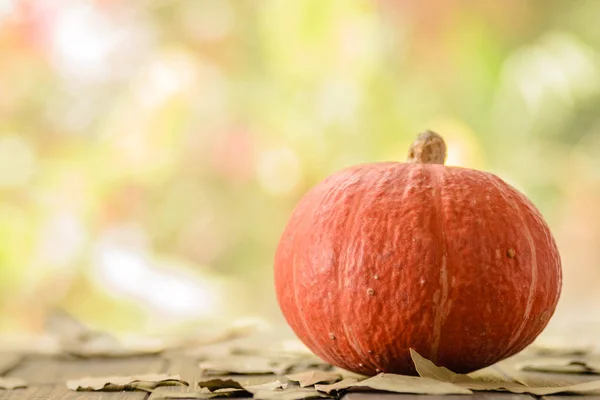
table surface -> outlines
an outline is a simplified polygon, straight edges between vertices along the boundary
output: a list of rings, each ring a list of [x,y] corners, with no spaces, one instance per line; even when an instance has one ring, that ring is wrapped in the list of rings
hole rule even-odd
[[[182,378],[190,383],[190,387],[161,387],[156,389],[154,393],[166,390],[186,391],[195,386],[202,377],[202,372],[198,367],[198,359],[183,352],[172,351],[158,355],[127,358],[83,358],[64,356],[0,354],[0,376],[22,378],[29,384],[26,389],[0,390],[0,400],[45,399],[79,400],[96,399],[112,400],[123,399],[140,400],[158,398],[158,395],[142,392],[78,392],[67,390],[66,381],[87,376],[93,377],[159,373],[179,374]],[[538,373],[518,371],[514,366],[520,356],[500,363],[494,367],[522,383],[534,385],[543,382],[549,385],[569,384],[599,379],[597,375],[559,374]],[[386,393],[372,393],[347,393],[344,398],[350,400],[370,400],[374,399],[409,400],[417,395]],[[530,400],[534,398],[528,395],[492,392],[478,392],[472,395],[478,399],[501,400]],[[430,399],[443,397],[443,400],[455,400],[456,396],[427,396]],[[568,397],[572,400],[573,396],[553,395],[553,399]],[[274,380],[272,376],[261,376],[261,380]],[[591,395],[586,398],[600,399],[600,396]]]

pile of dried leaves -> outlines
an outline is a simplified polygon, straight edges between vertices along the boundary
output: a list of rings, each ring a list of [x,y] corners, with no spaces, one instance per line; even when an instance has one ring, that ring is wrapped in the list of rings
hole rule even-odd
[[[438,366],[411,349],[411,355],[419,377],[382,373],[369,378],[341,370],[323,362],[297,341],[286,341],[263,335],[259,338],[249,336],[249,331],[229,330],[217,332],[198,341],[152,343],[142,342],[132,345],[100,332],[94,332],[63,316],[51,329],[61,340],[63,353],[81,357],[118,357],[174,351],[177,355],[197,360],[198,374],[201,378],[190,384],[177,375],[146,375],[79,379],[67,382],[68,389],[79,391],[109,391],[140,390],[152,393],[150,400],[252,397],[259,399],[289,400],[319,398],[339,398],[348,392],[359,391],[441,395],[470,394],[481,391],[524,393],[540,396],[559,393],[580,394],[600,394],[600,379],[574,383],[568,380],[563,384],[555,382],[522,382],[515,378],[492,373],[490,368],[469,375],[459,374]],[[600,364],[587,360],[583,357],[592,349],[576,348],[572,349],[539,347],[533,349],[534,355],[517,365],[519,370],[538,373],[596,375],[600,374]],[[4,387],[22,387],[27,384],[21,381],[4,382]]]
[[[481,391],[492,391],[518,393],[526,393],[538,396],[561,393],[580,394],[600,393],[600,380],[560,386],[529,386],[519,382],[505,380],[479,373],[470,375],[457,374],[443,367],[439,367],[411,349],[411,357],[420,376],[416,377],[384,373],[368,378],[337,370],[306,355],[296,355],[296,361],[306,358],[312,360],[312,366],[301,372],[289,373],[295,368],[291,363],[291,355],[279,354],[280,358],[288,357],[287,363],[275,361],[269,362],[264,360],[273,360],[272,356],[262,359],[256,354],[251,355],[252,358],[237,356],[242,363],[236,365],[235,358],[219,362],[201,362],[200,367],[205,373],[194,387],[185,387],[186,391],[162,390],[154,390],[162,386],[190,385],[175,376],[151,376],[99,379],[75,382],[70,382],[68,386],[74,390],[143,390],[153,392],[150,400],[171,399],[196,399],[242,397],[253,397],[257,399],[267,399],[288,400],[318,398],[338,398],[350,391],[379,391],[412,394],[424,394],[439,395],[462,394],[466,395]],[[521,368],[538,371],[599,373],[595,365],[583,363],[569,363],[557,364],[548,358],[549,363],[543,366],[540,362],[523,364]],[[274,379],[259,384],[247,377],[253,374],[266,374]],[[304,360],[309,367],[310,362]]]

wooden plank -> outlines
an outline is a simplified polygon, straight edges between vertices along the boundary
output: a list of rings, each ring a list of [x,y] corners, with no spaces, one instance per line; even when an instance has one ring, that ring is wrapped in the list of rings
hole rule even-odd
[[[559,394],[555,395],[543,396],[540,398],[543,400],[572,400],[577,397],[581,397],[577,395],[567,395],[563,394],[557,395]],[[585,395],[585,400],[600,400],[600,395]]]
[[[388,400],[413,400],[417,399],[422,400],[532,400],[535,398],[527,395],[495,392],[476,392],[472,395],[467,396],[461,395],[426,395],[408,394],[373,392],[352,392],[354,393],[349,393],[342,397],[343,400],[375,400],[379,399]]]
[[[65,385],[47,386],[32,387],[24,389],[6,390],[0,390],[0,400],[80,400],[143,400],[147,398],[148,394],[144,392],[77,392],[68,390]]]
[[[151,373],[162,373],[165,365],[165,360],[155,357],[138,357],[127,359],[64,359],[42,358],[28,358],[6,375],[10,377],[18,377],[27,381],[29,385],[54,384],[65,384],[67,380],[85,377],[99,377],[104,376],[127,375]]]
[[[149,400],[157,400],[164,399],[164,394],[169,392],[182,393],[190,392],[199,389],[192,387],[177,387],[173,386],[169,387],[165,386],[163,387],[159,387],[154,390],[148,399]],[[252,397],[235,397],[236,400],[252,399]]]

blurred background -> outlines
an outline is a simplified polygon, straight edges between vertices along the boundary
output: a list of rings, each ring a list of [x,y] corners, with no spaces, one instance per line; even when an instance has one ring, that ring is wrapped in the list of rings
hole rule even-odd
[[[447,137],[450,163],[494,172],[526,193],[541,210],[556,235],[565,269],[563,297],[553,326],[585,322],[600,315],[600,150],[600,4],[596,0],[528,2],[513,0],[479,2],[448,0],[438,2],[318,0],[286,1],[208,0],[154,1],[0,0],[0,333],[38,332],[50,312],[59,307],[94,327],[119,332],[147,332],[187,322],[255,317],[280,322],[272,284],[272,258],[280,235],[296,202],[311,186],[342,167],[361,162],[405,159],[409,143],[424,129],[434,129]]]

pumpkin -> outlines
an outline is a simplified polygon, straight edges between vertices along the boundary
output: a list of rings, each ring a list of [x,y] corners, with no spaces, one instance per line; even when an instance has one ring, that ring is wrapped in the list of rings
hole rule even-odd
[[[556,307],[561,289],[562,277],[559,253],[551,232],[539,211],[524,195],[493,174],[465,168],[444,166],[447,146],[438,134],[429,131],[420,135],[409,151],[408,162],[387,162],[358,165],[337,172],[312,188],[298,203],[279,242],[274,263],[276,294],[283,315],[297,336],[319,357],[336,366],[365,375],[385,373],[416,374],[409,352],[410,347],[431,360],[456,372],[465,373],[485,367],[519,352],[534,340],[546,326]]]

